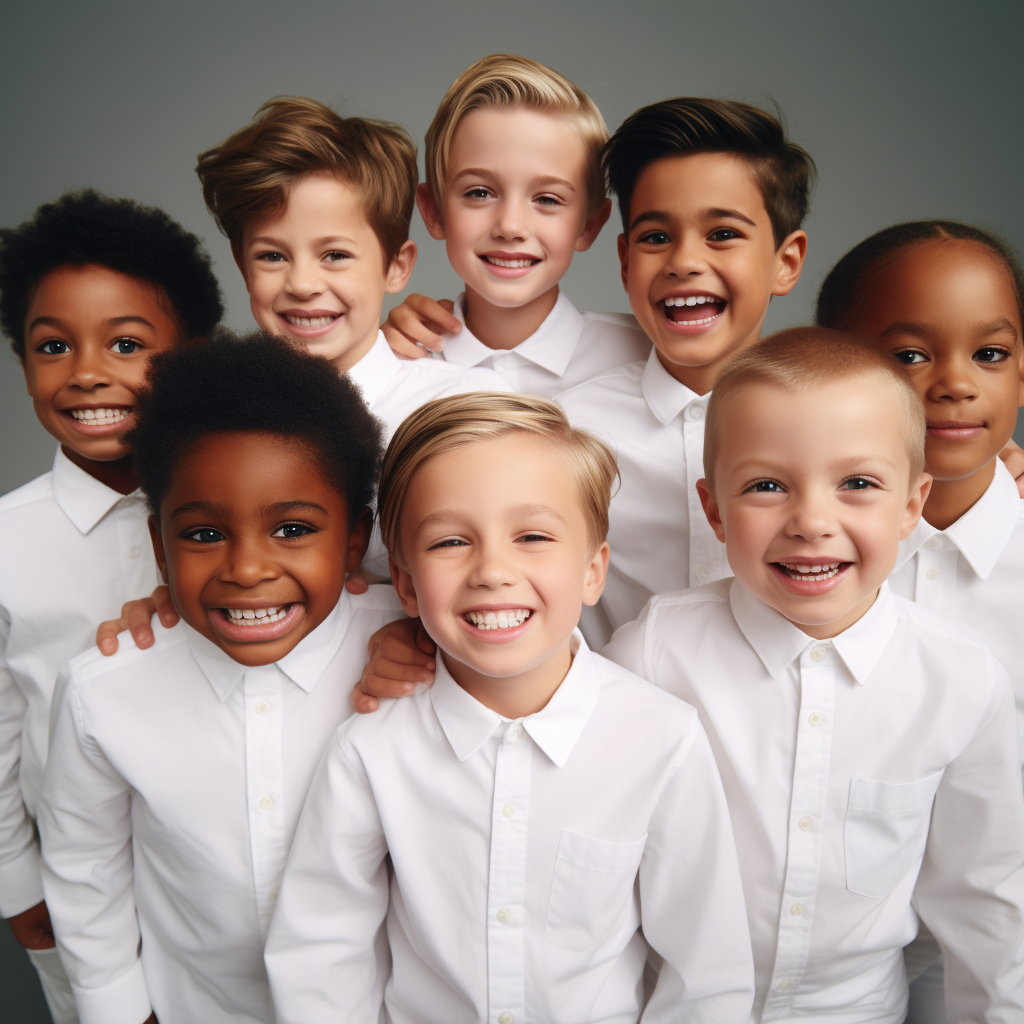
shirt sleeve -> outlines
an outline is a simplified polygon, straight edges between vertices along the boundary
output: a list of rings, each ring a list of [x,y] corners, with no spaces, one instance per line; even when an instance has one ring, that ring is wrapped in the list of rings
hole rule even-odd
[[[23,730],[28,703],[7,664],[6,655],[11,626],[5,609],[0,608],[0,917],[12,917],[41,902],[44,898],[40,872],[40,856],[33,823],[23,800],[20,784],[20,768]]]
[[[601,652],[602,656],[612,661],[636,675],[649,681],[654,681],[648,662],[647,640],[649,623],[653,615],[655,599],[652,598],[643,609],[637,619],[619,627]]]
[[[939,943],[944,955],[948,1014],[950,1021],[981,1021],[1002,1024],[1024,1020],[1024,816],[1017,751],[1017,723],[1013,698],[1005,671],[989,656],[990,697],[970,743],[946,768],[935,796],[927,845],[914,896],[918,912]]]
[[[745,1024],[749,1019],[754,991],[752,952],[739,868],[724,790],[707,737],[694,714],[691,741],[661,793],[651,820],[639,873],[642,931],[654,954],[662,961],[656,984],[641,1020],[645,1024],[665,1024],[683,1021]]]
[[[132,832],[129,786],[104,757],[84,728],[80,694],[67,666],[59,676],[55,690],[49,751],[39,811],[39,825],[43,851],[43,884],[61,958],[72,985],[81,1024],[139,1024],[152,1013],[139,954],[140,938],[133,887]]]
[[[265,957],[278,1024],[307,1024],[378,1021],[390,965],[384,923],[390,899],[385,836],[367,776],[357,753],[339,736],[325,752],[307,797],[285,870],[268,936]]]

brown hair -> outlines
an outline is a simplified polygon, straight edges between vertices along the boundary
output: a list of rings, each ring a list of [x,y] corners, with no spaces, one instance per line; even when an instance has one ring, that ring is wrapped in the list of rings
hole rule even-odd
[[[246,220],[276,212],[286,204],[289,187],[302,176],[325,171],[358,189],[362,196],[365,213],[383,249],[385,268],[391,264],[408,236],[418,178],[415,144],[406,129],[388,122],[356,117],[344,118],[317,101],[302,97],[279,97],[262,104],[251,122],[219,145],[199,154],[196,172],[202,184],[206,205],[235,251],[239,250]]]

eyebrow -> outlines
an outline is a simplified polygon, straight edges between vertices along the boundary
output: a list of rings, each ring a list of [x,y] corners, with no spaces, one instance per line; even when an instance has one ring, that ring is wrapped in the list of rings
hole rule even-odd
[[[135,315],[128,315],[110,318],[105,322],[112,327],[130,323],[138,323],[155,330],[154,325],[148,320],[141,316]],[[29,332],[38,326],[49,326],[68,330],[68,324],[63,320],[57,317],[41,316],[34,319],[29,326]]]
[[[210,502],[200,501],[185,502],[173,510],[169,516],[169,521],[194,513],[223,518],[228,517],[229,511],[226,506]]]
[[[929,337],[933,332],[928,325],[910,321],[897,321],[888,325],[878,336],[883,340],[897,335],[906,334],[923,338]],[[1018,338],[1018,332],[1012,322],[1005,318],[999,318],[982,326],[977,333],[981,337],[1007,332],[1011,333],[1014,338]]]
[[[346,236],[340,235],[332,235],[328,236],[322,236],[312,240],[312,246],[318,246],[333,244],[355,244],[355,240]],[[259,244],[273,246],[279,248],[289,248],[286,244],[279,239],[274,238],[270,236],[257,236],[249,240],[248,246]]]
[[[293,500],[280,502],[265,506],[261,510],[262,514],[268,517],[273,518],[286,515],[291,512],[308,511],[317,512],[325,516],[329,515],[326,509],[318,503],[301,500]]]
[[[878,453],[871,453],[832,461],[829,465],[832,470],[847,471],[855,471],[859,468],[868,467],[874,463],[883,463],[893,469],[898,469],[897,465],[893,461]],[[736,464],[732,469],[732,473],[744,475],[754,470],[756,475],[783,473],[789,468],[788,464],[771,462],[754,459],[747,459]]]
[[[736,210],[725,208],[711,207],[699,210],[698,215],[699,220],[718,219],[732,219],[740,221],[756,228],[758,224],[744,214]],[[630,232],[639,224],[648,222],[665,223],[672,219],[668,212],[657,210],[650,210],[639,214],[630,225]]]
[[[520,518],[535,515],[548,515],[568,525],[566,518],[553,508],[549,506],[537,504],[519,504],[506,507],[503,514],[510,518]],[[455,510],[449,509],[442,509],[424,517],[418,525],[415,532],[417,536],[426,529],[432,526],[465,521],[465,515]]]

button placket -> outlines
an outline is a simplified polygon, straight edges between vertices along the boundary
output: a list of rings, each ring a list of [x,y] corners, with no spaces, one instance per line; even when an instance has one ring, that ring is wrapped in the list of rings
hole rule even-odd
[[[918,553],[915,589],[915,603],[946,617],[953,617],[956,611],[955,604],[958,551],[939,536],[930,539]]]

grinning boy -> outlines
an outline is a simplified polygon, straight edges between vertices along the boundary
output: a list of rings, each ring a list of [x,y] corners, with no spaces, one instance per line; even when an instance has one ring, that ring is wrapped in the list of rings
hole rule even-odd
[[[962,627],[894,595],[886,582],[904,540],[914,532],[931,480],[923,471],[925,423],[921,402],[888,357],[840,332],[811,328],[780,333],[736,358],[718,379],[708,410],[701,495],[709,522],[725,545],[736,579],[653,598],[638,621],[619,629],[605,654],[696,706],[712,744],[726,790],[736,837],[754,951],[756,1020],[840,1019],[849,1024],[900,1024],[908,1006],[902,949],[923,921],[945,953],[949,1019],[1017,1022],[1024,1014],[1024,804],[1021,800],[1014,707],[1006,674],[983,643]]]
[[[289,844],[316,764],[347,708],[347,695],[362,663],[368,635],[401,612],[391,586],[356,597],[343,590],[345,572],[359,563],[369,535],[369,512],[380,453],[380,429],[353,385],[325,361],[263,334],[167,354],[155,362],[150,390],[139,395],[139,419],[131,438],[153,515],[150,526],[156,558],[182,620],[143,651],[124,638],[114,658],[93,650],[73,660],[61,673],[54,700],[53,738],[40,807],[45,889],[59,947],[73,985],[82,1024],[274,1021],[261,953]]]
[[[123,433],[133,422],[136,399],[150,355],[210,334],[223,312],[217,284],[200,241],[159,210],[84,190],[40,207],[32,219],[17,227],[0,230],[0,323],[23,367],[38,420],[60,442],[51,471],[0,499],[0,799],[0,911],[38,969],[52,1017],[59,1024],[76,1020],[73,998],[56,953],[43,894],[34,824],[48,743],[48,721],[52,689],[61,665],[91,646],[97,623],[112,616],[131,595],[150,590],[158,579],[130,448],[120,443]]]
[[[381,476],[380,515],[396,589],[407,612],[420,617],[441,651],[434,687],[342,725],[317,772],[287,866],[267,945],[267,959],[278,1022],[387,1021],[427,1024],[527,1021],[567,1024],[607,1021],[749,1020],[750,952],[732,836],[712,756],[694,711],[591,653],[575,628],[582,604],[598,600],[607,562],[607,506],[616,468],[606,447],[569,424],[556,404],[531,396],[475,395],[431,402],[402,425],[388,448]],[[661,966],[645,1010],[644,976],[649,957]],[[382,925],[392,954],[380,954]]]
[[[383,331],[399,354],[415,357],[427,355],[422,345],[450,364],[494,368],[518,391],[553,396],[608,369],[647,356],[651,346],[631,318],[578,312],[558,287],[575,253],[590,248],[611,212],[599,155],[608,135],[604,120],[591,99],[563,76],[533,60],[508,54],[493,54],[473,64],[457,78],[445,96],[426,135],[426,182],[417,188],[418,206],[430,236],[445,241],[450,264],[466,285],[452,312],[423,296],[415,295],[391,312]]]

